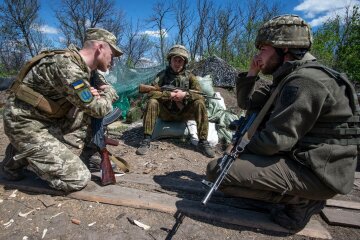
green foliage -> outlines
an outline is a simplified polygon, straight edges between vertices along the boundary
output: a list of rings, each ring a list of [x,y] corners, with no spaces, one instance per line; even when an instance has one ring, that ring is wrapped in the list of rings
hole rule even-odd
[[[338,65],[340,69],[348,74],[350,78],[354,81],[360,82],[360,58],[359,60],[360,54],[360,15],[359,6],[354,6],[352,13],[348,20],[348,26],[341,45],[338,50]]]
[[[10,77],[16,75],[16,71],[17,70],[7,71],[2,64],[0,64],[0,77]]]
[[[341,27],[340,23],[341,19],[337,16],[336,18],[327,20],[313,35],[313,39],[314,39],[312,47],[312,52],[317,58],[321,62],[325,65],[332,67],[336,67],[336,54],[339,47],[340,41],[340,27]]]
[[[322,63],[339,71],[347,73],[350,78],[354,81],[360,81],[360,58],[359,60],[360,52],[360,15],[359,6],[355,6],[347,12],[347,16],[343,17],[337,16],[326,21],[314,34],[314,42],[312,48],[312,52],[318,59]]]

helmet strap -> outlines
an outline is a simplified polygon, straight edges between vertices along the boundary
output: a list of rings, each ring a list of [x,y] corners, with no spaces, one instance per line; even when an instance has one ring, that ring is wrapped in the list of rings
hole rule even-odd
[[[278,48],[274,47],[275,50],[279,57],[280,57],[282,63],[283,61],[284,63],[284,59],[286,54],[283,48]]]
[[[301,60],[308,51],[308,49],[304,48],[293,48],[289,49],[288,53],[292,55],[295,59],[300,60]]]

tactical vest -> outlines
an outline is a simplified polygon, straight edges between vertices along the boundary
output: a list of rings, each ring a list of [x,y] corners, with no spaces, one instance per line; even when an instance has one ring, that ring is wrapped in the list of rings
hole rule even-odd
[[[72,106],[72,104],[65,99],[67,98],[62,98],[55,101],[45,97],[40,93],[35,91],[26,85],[22,82],[25,77],[32,67],[45,57],[53,56],[56,54],[68,54],[73,57],[79,61],[80,56],[68,50],[54,50],[50,51],[44,51],[39,54],[28,61],[21,69],[17,76],[15,81],[9,90],[14,93],[16,98],[25,102],[31,105],[39,110],[49,117],[52,118],[60,118],[66,115]]]
[[[341,145],[345,146],[350,145],[355,145],[360,146],[360,109],[358,100],[357,95],[353,86],[350,82],[347,77],[344,73],[340,73],[319,64],[313,63],[307,63],[297,69],[306,68],[313,68],[318,69],[329,75],[331,78],[335,79],[338,84],[341,85],[345,84],[346,89],[345,93],[349,100],[349,103],[353,113],[353,116],[345,119],[338,119],[337,122],[318,119],[313,128],[299,141],[299,145],[307,145],[324,143],[331,144]]]
[[[178,87],[188,89],[190,88],[190,78],[193,77],[194,77],[194,75],[188,71],[186,71],[185,69],[184,74],[174,75],[176,77],[170,76],[170,75],[167,70],[163,71],[162,71],[159,76],[159,83],[158,81],[159,86],[170,85],[176,87]]]

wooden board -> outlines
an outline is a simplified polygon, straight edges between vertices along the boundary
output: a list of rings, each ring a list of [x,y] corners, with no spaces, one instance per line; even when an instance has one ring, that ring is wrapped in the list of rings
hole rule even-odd
[[[144,185],[148,185],[154,187],[161,188],[165,190],[177,190],[186,192],[190,193],[205,194],[207,190],[206,186],[203,185],[200,181],[196,181],[187,179],[176,178],[160,175],[156,176],[136,174],[130,173],[131,174],[126,174],[122,176],[116,177],[116,180],[119,186],[122,183],[132,183]],[[100,173],[92,173],[93,176],[100,177]],[[216,195],[223,195],[220,193],[216,193]]]
[[[324,218],[326,222],[327,222],[331,225],[345,226],[352,227],[360,227],[360,212],[343,210],[344,209],[332,208],[327,208],[327,207],[322,210],[321,214]]]
[[[171,214],[180,212],[186,215],[213,221],[215,220],[219,222],[266,230],[292,234],[287,230],[272,222],[267,214],[216,204],[209,204],[205,207],[199,202],[175,197],[164,194],[155,193],[113,185],[102,187],[91,181],[86,188],[80,191],[68,194],[67,196],[75,199],[98,202],[136,208],[154,210]],[[37,180],[27,178],[18,182],[9,182],[0,178],[0,184],[10,187],[16,188],[20,190],[40,193],[45,194],[61,195],[64,193],[53,190],[45,186],[44,183]],[[317,220],[311,220],[305,228],[296,234],[314,238],[327,239],[332,239],[330,234]]]
[[[360,210],[360,202],[349,201],[337,200],[332,199],[328,199],[326,202],[326,206],[337,207],[345,208],[350,209]]]

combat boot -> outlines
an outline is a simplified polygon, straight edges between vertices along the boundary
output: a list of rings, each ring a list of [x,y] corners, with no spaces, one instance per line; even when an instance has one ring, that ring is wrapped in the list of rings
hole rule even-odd
[[[198,143],[197,147],[199,151],[203,153],[206,157],[210,158],[214,158],[215,157],[215,153],[210,146],[208,141],[206,140],[200,140]]]
[[[25,177],[22,172],[22,167],[17,168],[15,167],[16,165],[14,158],[14,157],[16,154],[16,150],[13,146],[12,144],[8,144],[8,145],[5,152],[5,157],[2,162],[1,165],[1,170],[2,174],[1,175],[6,179],[10,181],[17,181],[21,180]]]
[[[96,148],[92,146],[85,146],[82,151],[79,157],[87,167],[88,168],[90,172],[96,172],[100,171],[101,156]]]
[[[150,146],[151,138],[149,137],[145,137],[140,143],[140,145],[138,149],[136,150],[136,154],[139,155],[146,155],[150,149],[151,144]]]
[[[281,226],[285,228],[296,232],[302,230],[306,225],[309,221],[312,215],[319,213],[324,208],[325,204],[324,200],[318,201],[320,200],[309,200],[305,203],[297,204],[288,204],[281,210],[275,210],[271,212],[271,216],[272,220]]]

